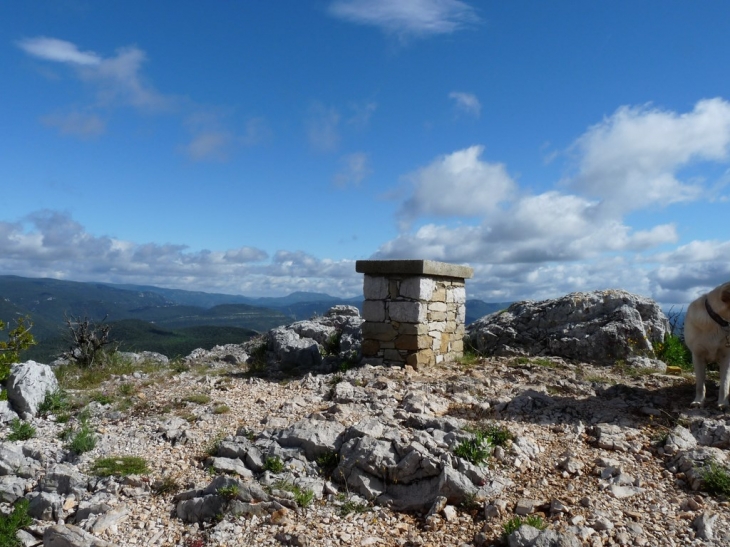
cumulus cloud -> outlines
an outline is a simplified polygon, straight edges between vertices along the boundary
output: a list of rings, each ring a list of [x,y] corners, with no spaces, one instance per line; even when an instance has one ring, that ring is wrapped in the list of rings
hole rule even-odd
[[[449,93],[449,98],[455,100],[455,105],[458,111],[477,118],[480,117],[481,111],[481,104],[476,96],[473,94],[462,92],[452,91],[454,92]]]
[[[186,245],[130,242],[107,236],[97,236],[90,233],[67,213],[46,210],[34,213],[17,222],[0,222],[0,269],[5,273],[33,277],[49,277],[87,281],[147,284],[191,290],[200,290],[252,295],[280,295],[299,290],[324,292],[345,296],[358,294],[362,289],[362,278],[355,272],[354,261],[321,259],[300,251],[278,251],[270,260],[267,252],[251,245],[223,251],[212,250],[190,251]]]
[[[398,213],[399,217],[408,222],[420,216],[435,216],[446,217],[450,216],[465,217],[484,215],[495,211],[502,202],[511,198],[517,188],[515,183],[508,174],[503,164],[486,162],[480,159],[484,149],[482,146],[473,146],[437,158],[428,165],[405,176],[405,180],[412,184],[412,195],[402,205]]]
[[[333,177],[333,181],[336,186],[343,188],[349,186],[358,186],[365,178],[371,174],[370,162],[368,154],[361,152],[344,155],[340,160],[341,168]]]
[[[404,37],[413,36],[423,37],[431,35],[449,34],[475,24],[480,20],[474,8],[461,0],[401,0],[397,1],[387,0],[336,0],[329,5],[329,13],[336,17],[350,22],[377,27],[386,32]]]
[[[695,181],[682,181],[678,176],[679,170],[694,163],[704,161],[727,162],[730,143],[730,102],[717,98],[699,101],[691,112],[681,114],[650,107],[621,107],[611,116],[591,128],[573,144],[572,150],[577,156],[577,173],[569,182],[570,189],[602,200],[605,207],[621,212],[638,209],[654,204],[661,205],[694,200],[702,196],[702,185]]]

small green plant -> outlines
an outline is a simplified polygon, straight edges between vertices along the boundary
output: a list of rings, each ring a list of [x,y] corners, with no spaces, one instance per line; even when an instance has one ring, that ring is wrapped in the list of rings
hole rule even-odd
[[[33,524],[33,520],[28,514],[29,500],[23,498],[16,502],[10,515],[0,515],[0,547],[19,547],[22,545],[20,541],[17,537],[17,531]]]
[[[152,489],[153,493],[159,496],[173,494],[177,493],[181,489],[180,485],[174,477],[166,476],[152,483]]]
[[[114,400],[113,396],[103,392],[97,392],[92,395],[91,400],[103,405],[107,405],[112,404]]]
[[[122,383],[118,388],[118,393],[123,396],[131,396],[136,392],[136,388],[134,384],[126,382],[128,383]]]
[[[329,385],[334,387],[334,386],[338,384],[344,380],[344,378],[343,374],[338,372],[331,377],[328,383]]]
[[[29,423],[15,418],[9,423],[11,431],[7,436],[7,440],[12,441],[23,441],[35,437],[36,428]]]
[[[305,508],[310,505],[314,498],[314,494],[313,490],[309,489],[302,489],[295,485],[294,497],[295,501],[301,507]]]
[[[52,392],[48,391],[38,408],[38,412],[42,417],[50,414],[55,414],[57,415],[68,411],[71,406],[67,392],[60,388]]]
[[[131,475],[138,475],[150,473],[146,460],[144,458],[132,456],[114,456],[96,459],[91,468],[91,473],[101,477],[113,476],[120,477]]]
[[[344,517],[352,513],[358,514],[363,513],[369,509],[369,505],[365,503],[360,503],[355,501],[351,499],[345,494],[339,494],[338,499],[342,504],[339,509],[340,516]]]
[[[248,365],[248,373],[251,375],[261,375],[266,372],[267,364],[267,342],[263,339],[262,342],[253,348]]]
[[[267,457],[264,464],[264,470],[269,471],[273,473],[281,473],[284,469],[284,464],[281,459],[277,455],[272,457]]]
[[[703,469],[701,475],[704,485],[706,491],[713,495],[730,496],[730,470],[720,465],[714,461],[710,461]]]
[[[333,332],[325,341],[323,345],[323,351],[325,356],[335,356],[339,355],[341,347],[342,331],[338,329]]]
[[[91,451],[96,446],[97,438],[93,430],[88,422],[88,413],[85,411],[79,415],[79,427],[70,433],[69,440],[67,447],[73,452],[78,455]]]
[[[487,440],[490,445],[495,446],[504,446],[510,441],[514,440],[514,435],[504,426],[500,426],[495,424],[491,424],[475,432],[478,437],[480,435]]]
[[[539,530],[544,530],[547,526],[543,519],[538,515],[529,515],[524,519],[518,516],[512,518],[503,525],[503,537],[507,537],[524,525],[527,525],[538,529]]]
[[[205,456],[215,456],[218,452],[220,444],[226,435],[221,431],[220,431],[210,439],[203,448],[203,452]]]
[[[213,409],[213,413],[216,414],[223,414],[227,413],[231,410],[229,406],[225,404],[217,404]]]
[[[228,500],[232,500],[236,498],[240,492],[240,488],[238,484],[231,484],[231,485],[218,488],[217,493],[224,498]]]
[[[684,370],[693,371],[692,357],[691,353],[681,337],[675,334],[670,334],[665,336],[663,342],[655,343],[653,348],[657,357],[668,365],[673,366],[677,366]]]
[[[211,396],[204,394],[192,394],[183,398],[184,401],[192,403],[201,405],[209,403],[211,400]]]
[[[7,401],[8,399],[8,394],[7,390],[3,389],[0,386],[0,401]]]
[[[474,438],[461,441],[453,450],[456,455],[466,460],[475,465],[480,465],[490,457],[491,449],[484,439],[475,436]]]
[[[338,466],[339,461],[339,457],[337,452],[333,451],[328,451],[316,458],[316,463],[322,470],[327,475],[331,474],[334,469]]]

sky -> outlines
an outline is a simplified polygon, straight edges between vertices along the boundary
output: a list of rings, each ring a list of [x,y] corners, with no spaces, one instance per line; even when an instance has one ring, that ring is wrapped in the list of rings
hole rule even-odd
[[[467,285],[467,297],[497,302],[558,297],[571,292],[618,288],[653,298],[664,305],[682,305],[730,278],[730,90],[726,62],[730,57],[730,3],[722,1],[572,1],[381,0],[157,1],[30,0],[0,3],[0,274],[136,284],[254,296],[281,296],[300,290],[350,297],[362,294],[362,275],[355,272],[355,260],[415,258],[467,264],[475,270]]]

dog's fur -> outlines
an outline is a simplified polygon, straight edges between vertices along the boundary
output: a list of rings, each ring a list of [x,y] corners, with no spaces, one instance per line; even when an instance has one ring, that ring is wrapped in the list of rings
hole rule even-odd
[[[715,362],[719,366],[720,374],[720,387],[718,397],[718,405],[726,409],[730,404],[730,327],[723,328],[708,313],[705,306],[706,298],[712,310],[724,320],[730,322],[730,282],[722,285],[692,302],[688,308],[685,318],[684,331],[685,341],[692,353],[696,384],[696,396],[691,406],[696,407],[704,404],[705,394],[706,364]]]

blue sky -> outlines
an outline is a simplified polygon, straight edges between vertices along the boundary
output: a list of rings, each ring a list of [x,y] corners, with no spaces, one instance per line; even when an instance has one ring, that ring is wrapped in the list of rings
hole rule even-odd
[[[354,260],[372,258],[426,258],[472,265],[476,275],[467,285],[469,297],[492,301],[547,298],[579,290],[622,288],[652,297],[665,304],[682,304],[730,277],[730,170],[730,92],[724,60],[730,58],[730,4],[723,2],[485,2],[450,0],[274,0],[266,2],[159,2],[61,0],[0,3],[0,176],[3,206],[0,215],[0,272],[27,276],[149,284],[193,290],[279,296],[299,289],[352,297],[362,291]]]

